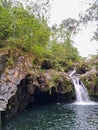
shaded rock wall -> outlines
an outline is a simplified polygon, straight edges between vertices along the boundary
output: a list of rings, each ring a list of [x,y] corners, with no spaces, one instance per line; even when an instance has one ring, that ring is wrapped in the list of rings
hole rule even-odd
[[[10,98],[16,94],[17,90],[17,85],[19,85],[22,79],[27,75],[28,71],[27,66],[26,68],[27,64],[24,58],[25,57],[19,57],[13,68],[10,68],[10,69],[6,67],[5,68],[1,74],[0,81],[0,111],[2,111],[6,109],[7,107],[8,102]],[[1,63],[2,64],[2,62],[0,62]],[[1,67],[2,65],[0,65]],[[6,65],[6,62],[5,63]]]
[[[34,102],[35,101],[36,103],[39,102],[57,101],[59,95],[59,100],[72,101],[73,86],[71,81],[69,77],[65,72],[61,72],[53,70],[48,68],[48,70],[39,70],[32,68],[32,63],[28,60],[30,59],[26,58],[23,56],[18,57],[17,60],[12,67],[8,68],[7,65],[7,56],[3,57],[3,55],[1,55],[0,62],[0,64],[2,72],[0,71],[1,76],[0,79],[0,111],[5,111],[1,113],[3,114],[2,118],[8,118],[13,116],[25,109],[29,104]]]
[[[73,99],[72,94],[73,89],[72,88],[72,83],[68,76],[66,78],[66,74],[65,73],[57,72],[53,70],[48,70],[47,72],[46,70],[44,74],[27,74],[24,79],[23,78],[18,86],[17,84],[17,90],[15,94],[9,99],[6,110],[7,111],[3,112],[3,119],[13,117],[11,116],[15,115],[25,109],[29,104],[34,103],[47,103],[57,101],[55,102],[62,101],[68,101],[72,102]],[[56,78],[57,79],[53,79],[53,77],[56,77]],[[69,88],[68,90],[68,86],[69,84]],[[52,77],[49,76],[53,75],[52,76]],[[57,77],[55,76],[59,76]]]

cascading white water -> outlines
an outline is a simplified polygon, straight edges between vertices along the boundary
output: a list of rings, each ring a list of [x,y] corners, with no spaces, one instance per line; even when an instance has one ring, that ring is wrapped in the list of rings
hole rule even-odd
[[[74,76],[73,78],[72,78],[75,89],[76,93],[76,101],[81,102],[86,101],[84,102],[89,101],[90,101],[90,100],[87,90],[83,84],[83,83],[79,81],[79,78]]]
[[[76,71],[75,70],[71,72],[73,73],[70,74],[70,76],[73,82],[76,94],[76,100],[75,104],[84,105],[98,105],[96,102],[91,101],[87,90],[85,86],[82,82],[83,81],[81,81],[78,79],[80,78],[75,75]]]

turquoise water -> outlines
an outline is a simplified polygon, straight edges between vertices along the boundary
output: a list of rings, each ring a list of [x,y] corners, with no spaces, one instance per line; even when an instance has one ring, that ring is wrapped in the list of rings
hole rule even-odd
[[[71,104],[66,104],[62,103],[60,104],[53,104],[45,105],[33,106],[26,110],[22,113],[11,120],[6,124],[4,125],[3,130],[98,130],[98,106],[96,105],[86,105],[82,106]]]

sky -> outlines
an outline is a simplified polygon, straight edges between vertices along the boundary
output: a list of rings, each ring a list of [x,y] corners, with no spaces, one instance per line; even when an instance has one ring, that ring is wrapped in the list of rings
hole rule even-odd
[[[91,5],[87,4],[92,1],[95,1],[93,0],[53,0],[52,3],[51,13],[50,22],[51,25],[55,24],[55,23],[59,25],[62,21],[62,20],[66,19],[70,17],[70,18],[74,18],[78,20],[79,18],[79,13],[85,13],[86,9]],[[79,32],[76,37],[73,38],[75,39],[73,39],[75,43],[74,44],[75,48],[76,46],[81,56],[86,57],[90,56],[91,55],[96,54],[98,49],[98,42],[96,41],[91,41],[91,38],[95,29],[96,29],[96,25],[91,23],[86,27],[87,28],[83,27],[82,31]]]

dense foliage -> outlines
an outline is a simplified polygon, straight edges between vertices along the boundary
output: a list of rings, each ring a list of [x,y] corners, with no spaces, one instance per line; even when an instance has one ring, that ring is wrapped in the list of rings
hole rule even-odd
[[[10,57],[11,57],[13,53],[17,53],[18,52],[14,50],[19,50],[23,53],[30,53],[33,57],[33,59],[37,59],[37,63],[35,63],[41,65],[41,64],[44,60],[47,61],[51,62],[51,63],[54,68],[61,69],[65,66],[65,67],[72,66],[73,62],[79,61],[80,57],[77,50],[72,44],[71,37],[73,34],[77,26],[78,22],[74,19],[70,19],[63,21],[59,27],[54,27],[53,25],[52,30],[48,25],[47,19],[48,17],[47,13],[44,12],[48,12],[49,1],[45,2],[44,0],[41,1],[41,3],[37,1],[36,3],[32,3],[32,6],[30,6],[30,3],[24,6],[23,4],[19,2],[13,3],[13,1],[9,0],[10,1],[4,0],[0,0],[0,49],[2,49],[10,52]],[[40,10],[36,8],[41,5],[38,4],[42,4],[43,9],[42,7]]]

